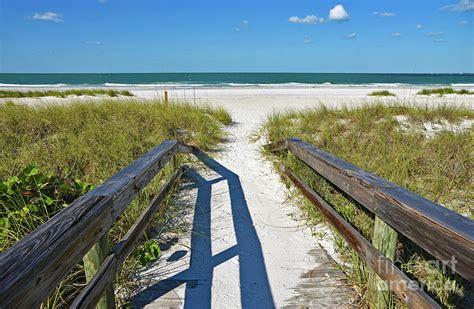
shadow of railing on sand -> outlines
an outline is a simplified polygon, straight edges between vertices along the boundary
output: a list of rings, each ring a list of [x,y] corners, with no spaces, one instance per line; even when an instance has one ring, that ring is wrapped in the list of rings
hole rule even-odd
[[[234,173],[200,151],[197,155],[203,163],[222,177],[208,181],[195,171],[191,169],[187,171],[187,175],[194,180],[198,193],[195,207],[191,241],[191,254],[189,268],[165,280],[159,282],[138,293],[132,300],[133,307],[143,307],[176,288],[182,284],[186,284],[184,308],[211,308],[213,271],[215,267],[238,255],[239,262],[241,308],[275,308],[269,283],[260,242],[253,224],[239,177]],[[211,220],[211,207],[212,185],[226,179],[229,190],[233,223],[237,244],[212,257]]]

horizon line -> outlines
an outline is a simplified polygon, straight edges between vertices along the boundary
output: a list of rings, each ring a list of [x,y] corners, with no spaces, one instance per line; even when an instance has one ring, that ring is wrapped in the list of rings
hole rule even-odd
[[[296,71],[281,72],[250,71],[247,72],[243,71],[191,71],[187,72],[183,71],[176,72],[0,72],[0,74],[396,74],[400,75],[404,74],[415,75],[427,75],[425,74],[434,75],[448,74],[453,75],[474,75],[474,72],[415,72],[417,73],[409,72],[294,72]]]

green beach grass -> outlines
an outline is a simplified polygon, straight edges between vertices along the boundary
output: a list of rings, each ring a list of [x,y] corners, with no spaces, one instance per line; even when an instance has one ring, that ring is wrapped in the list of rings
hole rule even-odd
[[[0,98],[26,98],[49,97],[59,97],[63,98],[69,96],[107,96],[111,97],[124,96],[134,96],[131,92],[127,90],[123,90],[119,91],[110,89],[111,90],[99,89],[73,89],[69,90],[63,90],[59,91],[57,90],[35,91],[16,91],[0,90]]]
[[[380,91],[374,91],[368,94],[368,96],[374,96],[378,97],[389,96],[394,96],[396,95],[386,90],[382,90]]]
[[[171,104],[165,109],[162,102],[152,101],[142,102],[132,99],[118,101],[105,99],[93,102],[75,102],[65,105],[43,105],[32,107],[12,103],[0,104],[0,187],[0,252],[4,251],[77,198],[119,171],[165,139],[174,139],[179,127],[180,137],[185,143],[196,145],[206,150],[214,149],[224,136],[222,126],[231,122],[231,116],[222,108],[198,107],[182,103]],[[172,173],[172,166],[167,166],[129,206],[109,232],[110,243],[115,244],[123,237],[160,186]],[[143,244],[129,257],[117,279],[117,288],[122,290],[117,295],[118,305],[122,304],[133,286],[132,276],[136,269],[160,253],[155,241],[150,240],[148,231]],[[83,266],[79,264],[46,301],[45,307],[63,307],[68,305],[85,282]],[[168,199],[170,210],[165,216],[156,216],[152,229],[160,228],[154,232],[155,238],[167,230],[180,228],[176,225],[179,209],[173,207],[173,203]],[[184,163],[191,158],[178,155],[178,162]]]
[[[422,123],[448,121],[453,124],[474,119],[474,112],[466,108],[451,107],[445,105],[434,108],[375,104],[353,109],[343,108],[339,110],[334,110],[324,106],[303,111],[275,113],[268,118],[260,133],[260,137],[265,137],[271,142],[290,137],[298,137],[351,163],[380,176],[470,218],[474,218],[473,210],[474,198],[472,194],[474,163],[472,156],[474,141],[471,128],[456,132],[443,130],[428,138]],[[398,243],[397,258],[402,269],[425,286],[427,291],[444,306],[454,306],[462,299],[466,283],[461,277],[441,273],[430,264],[431,258],[428,254],[402,236]],[[333,206],[341,215],[355,227],[370,241],[372,237],[374,222],[373,215],[367,212],[355,201],[342,195],[329,183],[290,154],[278,157],[268,154],[268,158],[284,163],[296,171],[298,175]],[[358,290],[360,306],[368,305],[366,297],[368,274],[368,267],[347,244],[342,237],[332,230],[333,240],[342,260],[348,263],[341,266],[347,277],[350,284]],[[289,196],[301,206],[301,212],[298,216],[312,226],[316,226],[324,221],[318,210],[293,187]],[[403,306],[393,293],[391,299],[391,307]]]
[[[435,95],[442,96],[449,94],[466,95],[473,95],[474,93],[474,92],[469,91],[464,89],[458,90],[448,87],[444,88],[428,89],[426,89],[421,90],[416,94],[421,95],[425,95],[427,96],[435,94]]]

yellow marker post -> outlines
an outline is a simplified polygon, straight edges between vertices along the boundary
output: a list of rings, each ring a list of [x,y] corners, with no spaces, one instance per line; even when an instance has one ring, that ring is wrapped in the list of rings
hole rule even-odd
[[[165,89],[164,94],[164,108],[167,109],[168,107],[168,93]]]

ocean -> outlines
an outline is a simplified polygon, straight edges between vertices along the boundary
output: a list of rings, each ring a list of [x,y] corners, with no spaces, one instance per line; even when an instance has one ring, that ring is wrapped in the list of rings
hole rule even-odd
[[[225,87],[240,86],[258,86],[287,84],[316,85],[384,85],[388,84],[409,85],[437,85],[460,86],[474,86],[474,74],[415,74],[359,73],[83,73],[79,74],[73,73],[44,74],[0,73],[0,87],[34,86],[41,87],[60,87],[64,86],[79,87],[108,86],[112,87],[131,86],[175,85],[202,86],[221,86]]]

